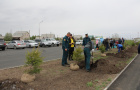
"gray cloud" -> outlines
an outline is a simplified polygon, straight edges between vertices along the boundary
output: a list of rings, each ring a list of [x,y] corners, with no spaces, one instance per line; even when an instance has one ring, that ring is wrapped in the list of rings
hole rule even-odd
[[[27,0],[1,0],[0,3],[0,30],[3,35],[7,32],[10,32],[11,28],[13,32],[14,32],[18,30],[30,30],[32,35],[36,35],[38,34],[39,22],[43,20],[43,23],[41,23],[41,33],[50,33],[50,32],[54,33],[59,36],[63,36],[69,31],[75,34],[80,34],[84,35],[86,33],[97,35],[111,36],[114,33],[118,33],[122,36],[124,37],[128,37],[131,35],[135,37],[140,28],[140,24],[139,26],[140,20],[140,5],[139,7],[140,1],[136,0],[86,0],[88,1],[82,0]]]

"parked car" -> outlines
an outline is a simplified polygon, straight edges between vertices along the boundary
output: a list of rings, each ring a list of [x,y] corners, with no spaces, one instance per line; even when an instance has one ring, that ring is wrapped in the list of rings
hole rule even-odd
[[[51,46],[59,46],[60,44],[61,43],[53,38],[47,38],[46,41],[49,41],[51,44]]]
[[[4,40],[2,39],[0,39],[0,50],[1,48],[4,52],[6,45],[6,44]]]
[[[14,48],[15,49],[20,48],[24,49],[26,46],[26,44],[21,41],[15,40],[14,41],[10,41],[6,46],[6,48]]]
[[[41,39],[35,39],[34,41],[39,44],[41,43]]]
[[[76,45],[82,45],[83,44],[83,40],[77,40],[76,43]]]
[[[50,46],[48,47],[50,47],[52,43],[48,41],[45,40],[47,39],[43,39],[42,41],[41,39],[41,42],[39,46],[42,47]]]
[[[26,47],[32,48],[30,47],[36,47],[37,48],[38,47],[38,43],[34,42],[36,41],[30,40],[24,40],[21,42],[26,43]]]

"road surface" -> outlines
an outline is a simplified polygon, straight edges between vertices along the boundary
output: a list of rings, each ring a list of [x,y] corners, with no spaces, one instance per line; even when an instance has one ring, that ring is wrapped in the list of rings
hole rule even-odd
[[[109,88],[108,90],[140,90],[140,56],[139,54],[136,58],[128,67],[120,76]]]
[[[12,67],[23,65],[26,63],[24,63],[26,59],[26,54],[27,52],[32,50],[32,48],[26,48],[24,49],[18,49],[16,50],[12,49],[8,49],[4,51],[1,51],[0,49],[0,69]],[[61,46],[59,47],[47,47],[39,48],[39,49],[42,53],[43,58],[44,56],[44,61],[51,60],[55,59],[62,58],[62,48]]]

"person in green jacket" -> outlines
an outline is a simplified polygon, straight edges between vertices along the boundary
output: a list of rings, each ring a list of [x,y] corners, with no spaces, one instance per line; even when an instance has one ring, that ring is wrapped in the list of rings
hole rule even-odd
[[[88,34],[85,34],[85,38],[83,40],[83,46],[84,46],[90,41],[92,40],[88,37]]]
[[[71,33],[69,31],[66,36],[63,37],[62,44],[63,55],[62,58],[62,66],[69,65],[67,62],[68,55],[69,49],[69,38]]]
[[[91,40],[88,36],[88,34],[85,34],[85,38],[83,38],[83,49],[87,43],[91,41]],[[86,53],[84,51],[85,61],[86,61]],[[87,62],[85,62],[85,63],[86,63]]]

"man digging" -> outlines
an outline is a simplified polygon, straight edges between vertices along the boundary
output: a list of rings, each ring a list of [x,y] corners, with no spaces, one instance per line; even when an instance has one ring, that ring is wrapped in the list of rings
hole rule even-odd
[[[90,50],[93,54],[94,48],[94,43],[91,41],[90,41],[85,45],[84,49],[85,59],[85,64],[87,72],[90,72],[90,59],[91,55]],[[92,57],[93,59],[93,56]]]

